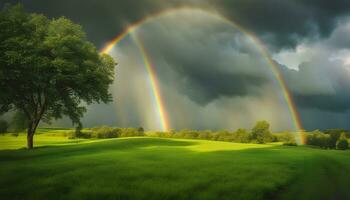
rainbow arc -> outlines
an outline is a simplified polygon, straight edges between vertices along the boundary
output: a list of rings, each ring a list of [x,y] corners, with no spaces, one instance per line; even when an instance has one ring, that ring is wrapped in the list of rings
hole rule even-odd
[[[133,23],[126,28],[121,34],[117,35],[114,39],[109,42],[105,46],[101,51],[101,53],[109,53],[113,48],[116,45],[128,35],[132,33],[136,30],[138,26],[149,22],[158,18],[158,17],[180,11],[195,11],[202,12],[223,22],[239,30],[247,36],[255,45],[269,65],[272,72],[280,88],[283,93],[284,98],[289,111],[292,122],[296,130],[296,139],[299,144],[304,144],[305,142],[304,134],[300,131],[303,130],[300,118],[299,118],[297,110],[290,93],[277,64],[271,57],[265,46],[263,44],[258,37],[237,23],[233,21],[228,19],[221,15],[215,12],[194,8],[179,7],[181,8],[176,8],[166,9],[159,12],[153,14]],[[161,94],[155,68],[152,64],[148,54],[143,44],[140,40],[136,35],[132,34],[132,38],[133,38],[141,53],[145,66],[150,78],[150,84],[152,88],[152,92],[157,106],[159,118],[161,123],[162,130],[164,131],[169,130],[170,127],[168,117]]]

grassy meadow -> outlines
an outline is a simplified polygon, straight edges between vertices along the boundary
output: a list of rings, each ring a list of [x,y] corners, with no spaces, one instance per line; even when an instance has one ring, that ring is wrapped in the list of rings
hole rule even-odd
[[[0,137],[0,199],[160,199],[289,199],[350,199],[350,151],[324,150],[318,148],[285,146],[278,143],[264,144],[246,144],[201,140],[142,137],[90,140],[92,139],[69,139],[63,135],[66,130],[40,129],[35,138],[36,149],[32,151],[21,149],[26,146],[25,136],[21,135],[17,137],[8,134]]]

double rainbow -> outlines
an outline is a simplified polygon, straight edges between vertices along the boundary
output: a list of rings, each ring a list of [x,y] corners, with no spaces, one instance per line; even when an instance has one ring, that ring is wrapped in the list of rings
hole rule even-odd
[[[283,96],[288,107],[292,122],[296,130],[296,137],[297,143],[301,144],[305,144],[305,138],[303,133],[301,133],[302,127],[300,119],[298,115],[296,107],[293,101],[289,91],[284,80],[276,63],[271,57],[269,53],[259,38],[237,23],[233,21],[228,19],[216,12],[194,8],[180,7],[176,8],[166,9],[146,17],[128,26],[121,34],[117,35],[114,39],[109,42],[105,46],[101,51],[101,53],[109,53],[113,48],[116,45],[122,40],[129,34],[134,32],[140,25],[151,21],[156,19],[157,17],[170,14],[179,11],[196,11],[203,12],[208,15],[221,21],[239,30],[252,40],[252,41],[257,47],[261,54],[266,60],[269,64],[271,70],[280,88],[283,92]],[[147,71],[149,75],[152,92],[155,98],[155,102],[157,106],[159,118],[163,131],[167,131],[170,127],[168,118],[159,87],[159,84],[157,78],[156,71],[150,60],[146,50],[144,46],[135,34],[133,37],[142,55],[145,65]]]

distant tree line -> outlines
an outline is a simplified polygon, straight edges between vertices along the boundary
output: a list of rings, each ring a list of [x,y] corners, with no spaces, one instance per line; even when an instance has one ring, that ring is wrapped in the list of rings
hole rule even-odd
[[[150,136],[160,137],[175,138],[196,139],[200,139],[220,141],[234,142],[241,143],[253,143],[262,144],[272,142],[282,142],[284,145],[295,146],[297,145],[295,133],[289,132],[278,133],[272,134],[269,129],[269,123],[265,121],[259,121],[251,131],[244,129],[239,129],[233,132],[228,131],[224,130],[219,131],[203,130],[188,130],[188,129],[177,131],[173,130],[168,132],[154,132],[147,134]],[[350,131],[347,131],[339,129],[332,129],[322,132],[318,130],[310,132],[303,132],[305,139],[305,145],[317,146],[324,149],[332,149],[345,150],[349,148]]]
[[[88,128],[84,129],[80,129],[72,130],[67,132],[67,136],[71,139],[80,138],[90,139],[91,138],[102,139],[109,138],[128,137],[141,136],[145,136],[144,130],[142,127],[138,128],[117,128],[105,126],[101,126],[101,127]]]
[[[323,132],[322,132],[318,130],[313,131],[306,134],[306,144],[320,147],[326,149],[332,149],[345,150],[349,148],[349,144],[350,132],[348,131],[343,130],[339,129],[330,129],[332,130],[327,130]]]
[[[149,136],[162,137],[176,138],[195,139],[213,140],[218,141],[222,141],[242,143],[253,143],[262,144],[271,142],[275,142],[279,141],[279,137],[271,133],[269,123],[266,121],[258,121],[254,127],[249,131],[245,129],[238,129],[237,131],[233,132],[225,130],[216,131],[206,130],[190,130],[186,129],[177,131],[173,130],[166,132],[153,132],[148,134]]]
[[[271,142],[281,142],[285,145],[293,146],[297,145],[295,133],[291,132],[275,133],[271,133],[270,128],[270,124],[266,121],[258,121],[254,127],[250,130],[240,128],[235,131],[219,130],[220,131],[204,130],[191,130],[187,129],[181,130],[172,130],[164,132],[149,132],[146,134],[143,128],[123,128],[103,126],[99,127],[81,129],[83,127],[77,127],[76,130],[68,130],[64,135],[71,139],[80,138],[90,139],[91,138],[99,139],[124,137],[145,136],[173,138],[197,139],[232,142],[241,143],[250,143],[263,144]],[[302,134],[305,140],[306,145],[316,146],[325,149],[332,149],[345,150],[349,148],[350,131],[339,129],[330,129],[322,132],[318,130],[316,130],[309,132],[303,132]],[[15,114],[13,121],[9,124],[4,120],[0,120],[0,133],[12,132],[16,137],[20,131],[24,131],[23,120],[20,114]]]

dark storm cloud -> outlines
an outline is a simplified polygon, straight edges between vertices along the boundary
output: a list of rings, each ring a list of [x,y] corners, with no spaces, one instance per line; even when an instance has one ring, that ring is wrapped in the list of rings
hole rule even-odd
[[[306,120],[308,128],[316,128],[327,123],[341,127],[350,127],[345,122],[337,123],[345,117],[349,116],[350,103],[350,73],[343,63],[328,60],[329,56],[341,49],[350,49],[349,35],[350,29],[349,23],[343,26],[350,13],[350,0],[213,0],[62,0],[56,1],[42,0],[0,1],[0,7],[6,2],[14,3],[19,2],[24,4],[26,10],[33,12],[39,12],[51,17],[65,16],[82,25],[91,40],[100,48],[107,42],[120,33],[130,24],[145,17],[164,9],[183,5],[217,11],[229,19],[237,22],[260,38],[268,48],[270,52],[278,53],[287,49],[291,50],[298,45],[311,43],[315,45],[310,51],[320,55],[315,58],[310,58],[311,62],[300,65],[299,71],[288,69],[289,65],[281,66],[281,70],[301,114]],[[181,18],[181,13],[173,19],[140,27],[139,34],[151,56],[156,68],[160,84],[172,90],[167,92],[183,96],[191,100],[186,110],[209,108],[208,104],[215,105],[210,111],[211,115],[219,107],[226,111],[231,105],[225,101],[221,101],[223,97],[235,102],[239,106],[247,104],[246,98],[261,100],[265,95],[263,88],[273,90],[277,88],[271,86],[271,79],[270,71],[253,45],[243,36],[228,27],[201,16],[196,20],[194,15]],[[134,106],[143,96],[131,96],[131,92],[140,93],[137,88],[127,87],[123,85],[131,85],[128,78],[119,87],[124,88],[123,92],[118,93],[119,97],[125,95],[125,102],[132,102],[130,111],[122,112],[122,117],[127,113],[137,114],[141,112]],[[85,119],[94,125],[95,113],[100,113],[98,125],[106,112],[113,110],[109,107],[103,110],[97,106],[90,113],[91,120]],[[216,119],[208,118],[202,119],[214,124],[223,121],[222,113],[217,113]],[[128,53],[128,59],[133,59],[140,56],[138,52],[131,49]],[[102,123],[113,124],[116,117],[112,114]],[[131,66],[136,67],[135,63],[125,62],[124,67],[121,62],[119,67],[124,69]],[[127,121],[139,122],[135,116],[131,116]],[[237,103],[241,96],[246,101]],[[150,106],[148,104],[141,106],[140,110]],[[126,105],[116,101],[119,107]],[[145,114],[145,120],[153,117]],[[196,126],[203,124],[201,119]],[[261,110],[253,112],[255,116]],[[198,113],[193,112],[193,119]],[[133,75],[132,80],[139,78]],[[129,72],[135,69],[128,68]],[[116,58],[122,57],[116,54]],[[255,102],[248,105],[256,105]],[[307,52],[307,56],[312,54]]]
[[[144,43],[147,50],[151,53],[151,57],[157,68],[157,71],[161,74],[160,78],[163,82],[167,83],[171,77],[177,77],[173,83],[179,92],[184,94],[197,103],[205,105],[222,97],[247,96],[261,95],[261,87],[269,82],[267,66],[256,47],[248,37],[238,30],[232,27],[227,25],[216,19],[208,16],[203,12],[197,12],[183,11],[166,17],[160,18],[157,22],[143,26],[138,32]],[[174,72],[168,77],[164,71],[167,65]]]
[[[111,0],[105,0],[101,1],[93,0],[62,0],[58,1],[36,0],[27,1],[23,0],[2,0],[0,5],[9,2],[13,3],[20,2],[24,4],[27,10],[35,12],[40,12],[53,17],[58,17],[63,15],[83,25],[88,34],[89,38],[93,41],[100,47],[116,35],[120,33],[129,24],[151,14],[170,7],[187,6],[219,11],[223,15],[247,28],[256,34],[273,50],[278,50],[282,48],[291,48],[296,46],[301,40],[327,37],[335,26],[338,19],[345,15],[349,15],[350,1],[346,0],[295,0],[291,1],[273,0],[256,1],[238,0],[205,0],[201,1],[189,0],[171,0],[167,1],[157,0],[123,0],[119,1]]]
[[[350,94],[348,89],[350,85],[350,71],[340,62],[324,59],[312,62],[304,63],[299,66],[299,71],[292,70],[282,67],[283,72],[288,86],[292,93],[294,101],[302,108],[315,109],[332,112],[345,112],[350,110]]]
[[[57,1],[39,0],[29,0],[31,1],[23,0],[0,0],[0,7],[6,3],[12,3],[10,4],[22,3],[27,11],[42,13],[50,17],[57,17],[64,16],[69,18],[75,22],[81,24],[91,40],[99,47],[102,47],[106,42],[122,32],[127,26],[127,25],[155,12],[168,7],[168,4],[164,3],[160,0],[126,0],[122,1],[110,0],[105,0],[101,1],[97,0],[61,0]]]
[[[189,96],[189,98],[198,103],[202,105],[208,104],[208,103],[221,97],[242,96],[254,95],[254,89],[256,89],[256,93],[258,93],[260,86],[266,83],[266,79],[263,78],[256,75],[242,74],[229,74],[221,71],[211,70],[216,66],[213,62],[211,67],[203,63],[198,63],[201,64],[204,70],[199,71],[190,67],[193,65],[186,65],[184,62],[183,69],[187,69],[181,72],[182,80],[181,92]]]
[[[276,50],[283,48],[294,48],[301,40],[310,39],[323,38],[328,36],[336,25],[337,20],[343,16],[349,15],[350,1],[346,0],[295,0],[291,1],[271,0],[258,1],[236,0],[212,0],[211,3],[218,6],[223,14],[229,18],[238,22],[245,27],[257,34],[268,45]]]

